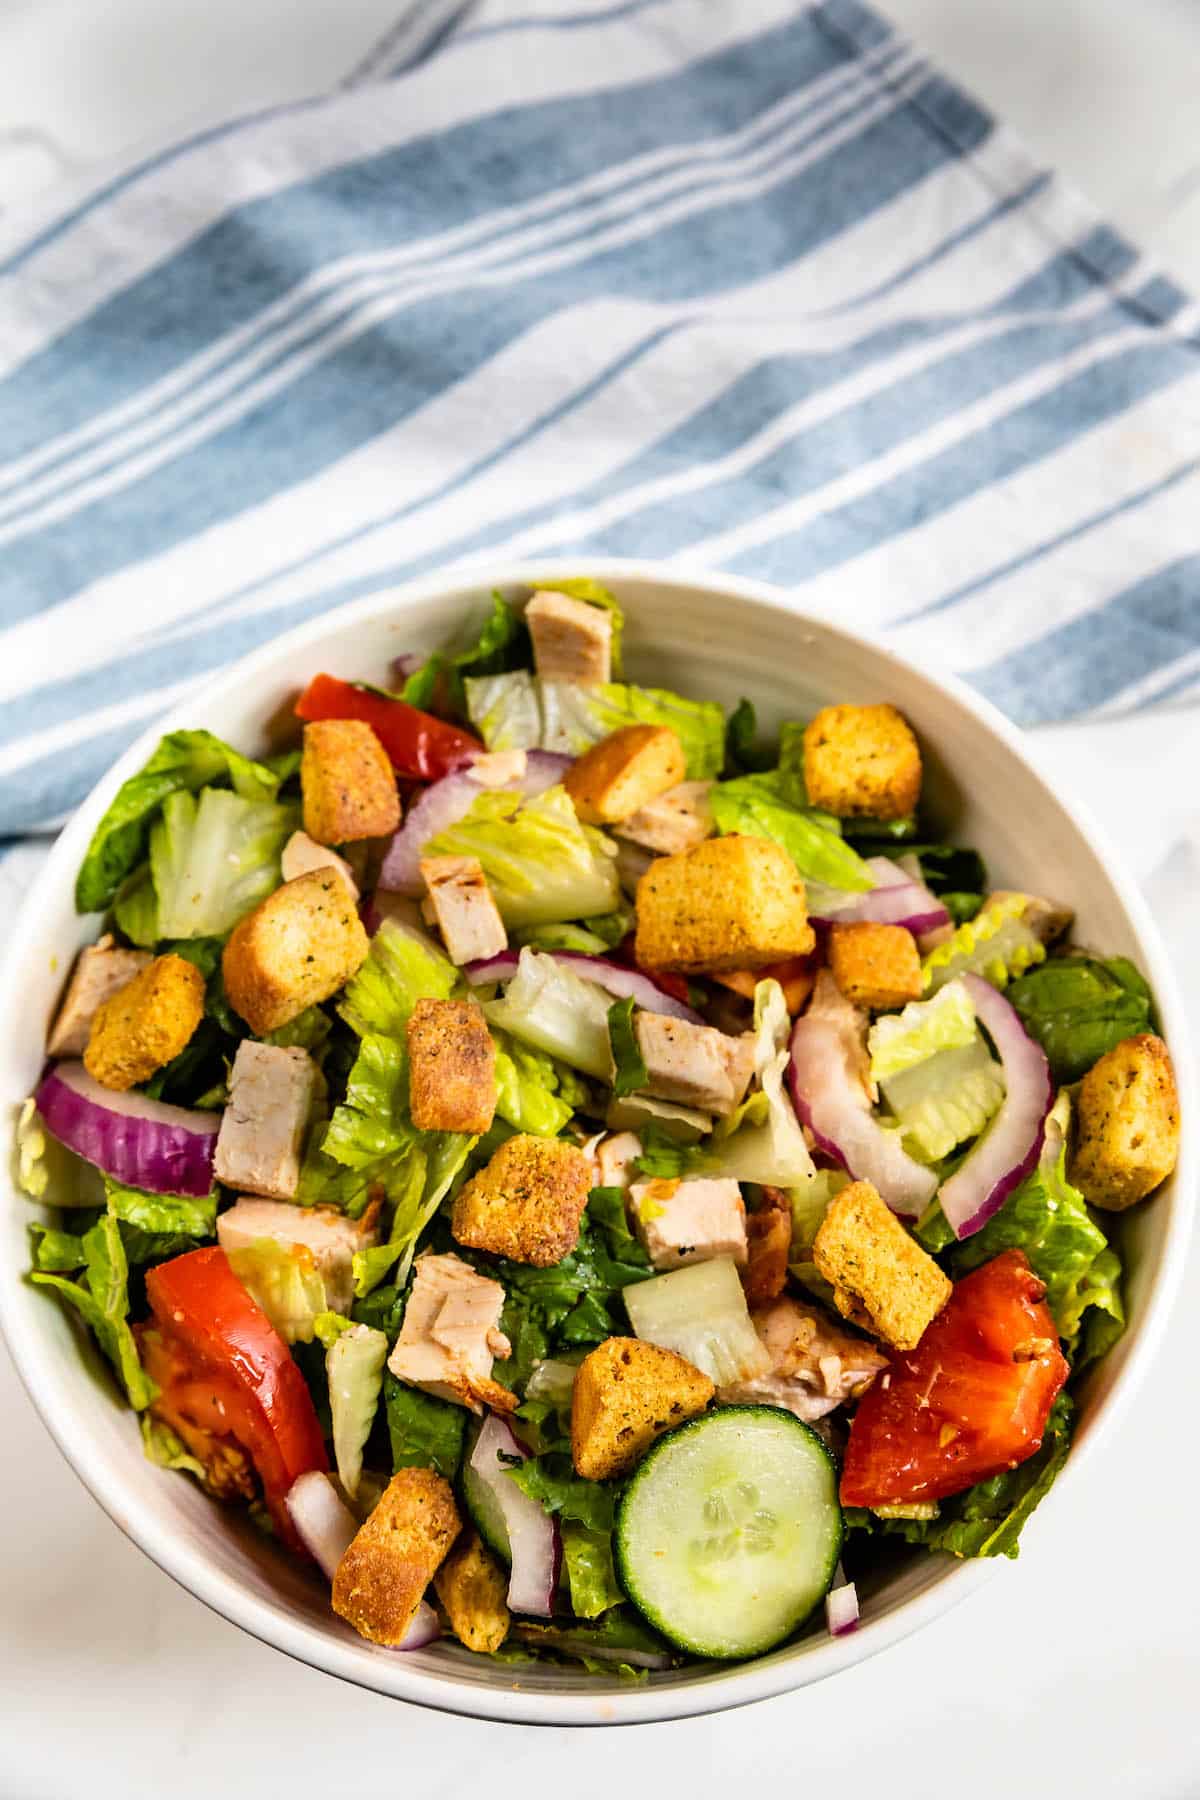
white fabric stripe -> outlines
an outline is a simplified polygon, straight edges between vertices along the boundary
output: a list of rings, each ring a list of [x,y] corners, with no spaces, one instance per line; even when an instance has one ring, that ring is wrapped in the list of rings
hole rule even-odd
[[[677,147],[652,159],[666,162],[665,173],[639,188],[623,185],[615,196],[553,225],[531,227],[466,248],[456,258],[447,239],[478,238],[484,226],[395,251],[345,259],[324,268],[253,320],[146,390],[0,470],[0,492],[9,491],[8,502],[0,501],[0,542],[43,525],[149,471],[284,388],[344,342],[399,308],[457,289],[531,275],[589,257],[607,245],[628,241],[621,222],[632,220],[638,237],[696,209],[702,197],[720,198],[731,181],[747,180],[848,103],[842,92],[820,109],[807,108],[761,147],[767,121],[704,147],[704,156],[682,155]],[[798,169],[850,134],[849,122],[796,160]],[[686,192],[696,186],[696,163],[711,163],[715,179],[689,203]],[[517,211],[521,223],[572,196],[571,190]],[[103,472],[39,510],[34,504],[86,476],[94,468]],[[82,453],[38,479],[29,478],[78,445]],[[615,169],[581,187],[610,188],[621,178]],[[256,380],[253,372],[296,345],[295,353]],[[414,265],[429,273],[397,287],[397,274]],[[154,457],[133,455],[139,446],[160,441]],[[204,379],[221,359],[240,351],[228,366]],[[129,459],[109,470],[114,452]],[[182,429],[202,417],[204,431]],[[605,218],[613,222],[607,234],[595,228]],[[683,193],[674,214],[665,203]],[[563,250],[550,262],[556,240],[563,241]],[[774,112],[795,113],[795,101]],[[145,422],[117,435],[140,418]]]
[[[981,579],[1010,560],[1028,555],[1064,532],[1167,478],[1173,470],[1200,453],[1200,421],[1192,382],[1184,380],[1161,390],[1072,440],[1049,459],[1039,461],[961,501],[939,515],[794,588],[799,605],[828,618],[844,612],[847,592],[854,595],[856,619],[863,628],[885,625]],[[1038,560],[1036,567],[1015,571],[932,617],[925,615],[893,627],[895,641],[910,646],[935,632],[949,644],[972,643],[976,608],[983,616],[1018,604],[1019,595],[1052,586],[1057,600],[1059,573],[1053,558],[1112,557],[1105,548],[1084,548],[1077,542]],[[1128,526],[1118,518],[1113,525],[1118,534]],[[961,628],[954,622],[961,611],[965,621]]]
[[[532,505],[546,505],[610,473],[637,452],[636,427],[643,420],[654,438],[666,436],[765,354],[839,348],[892,318],[895,296],[841,319],[786,320],[798,265],[686,309],[606,300],[549,319],[397,427],[316,475],[140,566],[103,579],[54,610],[59,680],[111,658],[111,608],[167,626],[174,611],[181,637],[194,629],[194,617],[209,621],[261,611],[373,570],[390,554],[435,548],[461,534],[466,519],[479,528]],[[810,290],[827,301],[858,287],[865,266],[878,281],[950,233],[971,222],[982,197],[976,184],[959,179],[945,192],[946,170],[938,170],[896,202],[821,247],[798,266]],[[321,558],[334,519],[339,534],[364,528],[403,499],[418,503],[588,381],[641,337],[662,326],[682,323],[700,313],[688,339],[667,340],[599,395],[421,514]],[[918,317],[927,299],[990,306],[1038,267],[1042,248],[1032,236],[1006,240],[1004,220],[936,265],[904,289],[904,315]],[[0,640],[0,698],[20,693],[44,674],[44,625],[37,617],[13,627]],[[287,573],[269,589],[222,609],[216,605],[235,569],[248,585],[307,555],[322,559],[301,574]],[[646,502],[646,487],[636,489],[627,504],[630,511]],[[646,418],[646,393],[655,394],[654,415]],[[508,397],[503,413],[488,397]]]
[[[30,762],[57,753],[83,739],[97,736],[123,725],[136,724],[182,699],[198,686],[203,676],[198,674],[180,682],[159,688],[150,693],[143,692],[89,713],[86,718],[67,721],[22,740],[0,747],[0,776],[9,774]]]
[[[199,142],[148,171],[32,254],[13,275],[0,278],[0,377],[151,269],[165,262],[232,209],[341,167],[502,108],[576,97],[679,74],[679,45],[672,37],[646,33],[619,37],[620,57],[605,52],[605,25],[547,36],[537,55],[513,69],[496,62],[489,39],[463,45],[445,67],[438,57],[404,77],[402,114],[395,87],[386,83],[357,89],[341,98],[243,124],[216,141]],[[688,16],[687,50],[691,61],[711,57],[796,18],[794,0],[707,0]],[[95,195],[133,163],[170,146],[160,143],[58,192],[60,218]],[[24,247],[43,223],[44,201],[21,223],[6,218],[0,232],[0,260]]]
[[[1119,691],[1101,706],[1093,709],[1084,716],[1094,719],[1102,719],[1116,716],[1150,705],[1161,695],[1165,695],[1192,675],[1200,680],[1200,647],[1190,651],[1180,658],[1150,673],[1138,681]],[[1185,690],[1178,698],[1185,699],[1189,690]]]

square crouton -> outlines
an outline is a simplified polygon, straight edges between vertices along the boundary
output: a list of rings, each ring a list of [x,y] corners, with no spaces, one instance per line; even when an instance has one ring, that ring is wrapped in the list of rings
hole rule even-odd
[[[317,869],[289,881],[267,897],[234,928],[223,953],[222,966],[227,997],[234,1009],[258,1036],[279,1028],[308,1007],[333,996],[361,966],[369,951],[369,941],[345,882],[333,869]]]
[[[713,784],[710,780],[682,781],[645,804],[618,824],[617,835],[663,855],[670,855],[692,848],[713,834],[714,822],[709,798]]]
[[[368,1640],[385,1645],[397,1646],[408,1631],[423,1595],[461,1531],[462,1524],[449,1483],[431,1468],[400,1469],[345,1551],[333,1574],[332,1608]]]
[[[950,1296],[953,1285],[888,1208],[870,1182],[856,1181],[844,1188],[831,1202],[813,1243],[813,1260],[819,1273],[833,1286],[835,1304],[843,1316],[900,1350],[912,1349]]]
[[[828,943],[829,967],[842,994],[856,1005],[876,1010],[896,1008],[922,995],[922,972],[919,952],[913,934],[901,925],[865,921],[831,926]]]
[[[390,835],[400,824],[401,808],[393,766],[373,727],[362,720],[319,720],[305,725],[300,773],[305,833],[319,844],[331,845]]]
[[[630,1207],[637,1236],[656,1270],[668,1270],[719,1257],[729,1257],[741,1265],[747,1261],[746,1211],[738,1181],[731,1178],[698,1178],[689,1180],[657,1179],[634,1183],[630,1189]]]
[[[348,862],[330,847],[319,843],[302,830],[297,830],[288,839],[281,854],[281,873],[285,883],[313,870],[327,868],[337,872],[346,883],[354,899],[359,900],[359,890],[353,871]]]
[[[451,961],[458,967],[497,955],[507,948],[507,933],[479,860],[472,857],[438,856],[420,859],[420,873],[427,889],[428,903]]]
[[[508,1635],[512,1620],[506,1603],[508,1577],[474,1529],[467,1529],[462,1534],[434,1577],[435,1591],[456,1637],[470,1650],[486,1654],[498,1650]]]
[[[480,1413],[485,1405],[503,1413],[514,1410],[518,1397],[492,1378],[494,1357],[508,1358],[512,1345],[498,1328],[505,1297],[503,1287],[453,1254],[424,1254],[417,1258],[400,1334],[388,1360],[388,1368],[397,1380]]]
[[[1122,1041],[1102,1056],[1083,1078],[1077,1094],[1077,1137],[1069,1175],[1091,1203],[1106,1210],[1121,1211],[1139,1201],[1165,1180],[1175,1167],[1180,1129],[1178,1097],[1171,1058],[1164,1041],[1152,1034],[1143,1034]]]
[[[573,1387],[571,1435],[575,1471],[584,1479],[607,1480],[626,1473],[640,1460],[658,1435],[701,1413],[713,1397],[715,1386],[706,1375],[674,1351],[634,1338],[611,1337],[590,1353],[579,1367]]]
[[[628,818],[682,781],[686,771],[686,759],[678,735],[668,727],[639,724],[619,729],[597,743],[575,761],[562,778],[580,820],[594,825],[613,824]]]
[[[602,608],[555,591],[537,591],[526,605],[525,620],[531,635],[536,673],[542,679],[589,685],[607,683],[611,678],[612,654],[612,616]]]
[[[636,959],[641,968],[703,973],[751,968],[810,953],[816,941],[807,916],[804,884],[786,850],[772,841],[746,835],[705,840],[690,850],[654,861],[638,883]]]
[[[123,1091],[144,1082],[182,1051],[204,1016],[205,980],[198,967],[175,953],[157,957],[101,1005],[95,1013],[83,1059],[87,1071],[97,1081],[110,1088]]]
[[[117,947],[109,934],[87,947],[80,952],[47,1040],[47,1055],[58,1058],[79,1057],[86,1048],[94,1018],[101,1005],[129,983],[154,960],[151,952]]]
[[[299,1185],[301,1154],[320,1076],[316,1065],[304,1049],[273,1046],[246,1039],[239,1044],[230,1073],[228,1102],[222,1116],[213,1164],[217,1180],[236,1190],[280,1201],[292,1201]]]
[[[576,1248],[581,1220],[591,1185],[591,1165],[580,1149],[563,1141],[518,1134],[501,1145],[488,1164],[461,1189],[453,1204],[451,1231],[458,1243],[539,1267],[551,1267]]]
[[[634,1015],[634,1030],[637,1046],[647,1071],[646,1093],[659,1099],[722,1116],[732,1113],[744,1096],[754,1070],[755,1043],[752,1033],[735,1037],[709,1026],[698,1025],[663,1014],[642,1011]]]
[[[905,817],[915,809],[921,791],[922,761],[916,738],[904,717],[888,704],[861,706],[844,704],[822,708],[804,732],[804,776],[810,805],[842,817],[866,816],[888,821]]]
[[[423,998],[417,1002],[407,1024],[410,1106],[413,1123],[420,1130],[453,1131],[477,1135],[488,1131],[493,1121],[496,1103],[495,1046],[481,1008],[473,1002]]]

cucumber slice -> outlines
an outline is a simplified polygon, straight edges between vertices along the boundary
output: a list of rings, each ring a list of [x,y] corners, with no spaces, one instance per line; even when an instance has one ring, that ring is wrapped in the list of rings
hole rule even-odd
[[[461,1483],[464,1502],[475,1526],[484,1542],[507,1564],[511,1564],[511,1550],[507,1528],[503,1513],[492,1489],[471,1467],[471,1456],[482,1425],[476,1421],[469,1430],[461,1468]]]
[[[822,1599],[832,1583],[841,1547],[842,1523],[834,1461],[821,1437],[787,1411],[764,1405],[717,1408],[659,1438],[633,1476],[620,1503],[615,1538],[617,1573],[622,1588],[644,1617],[677,1647],[707,1658],[740,1658],[767,1652],[788,1637]]]

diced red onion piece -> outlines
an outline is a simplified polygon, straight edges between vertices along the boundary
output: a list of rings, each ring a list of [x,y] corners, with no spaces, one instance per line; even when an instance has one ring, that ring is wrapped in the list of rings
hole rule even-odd
[[[961,978],[969,993],[977,1018],[990,1036],[1001,1060],[1006,1086],[1005,1098],[990,1125],[960,1166],[940,1190],[939,1199],[945,1217],[961,1241],[981,1228],[1034,1167],[1042,1148],[1046,1118],[1054,1102],[1054,1085],[1044,1051],[1026,1032],[1014,1008],[996,988],[978,975],[968,974]]]
[[[195,1111],[169,1105],[132,1090],[119,1092],[94,1081],[80,1061],[72,1060],[50,1067],[35,1094],[36,1107],[48,1130],[66,1147],[122,1184],[153,1193],[202,1197],[212,1191],[214,1150],[221,1120],[219,1113]]]
[[[421,1649],[440,1637],[441,1631],[439,1620],[433,1607],[423,1599],[419,1604],[415,1615],[404,1638],[396,1647],[399,1651],[406,1652]]]
[[[503,1515],[512,1559],[507,1603],[514,1613],[550,1618],[559,1574],[561,1547],[557,1526],[539,1504],[508,1479],[506,1470],[516,1461],[526,1461],[526,1453],[506,1421],[491,1413],[482,1427],[471,1455],[471,1469],[488,1485]]]
[[[299,1537],[327,1578],[331,1581],[342,1556],[359,1529],[359,1522],[341,1500],[327,1474],[317,1471],[310,1471],[298,1477],[286,1495],[285,1506]]]
[[[568,756],[532,750],[526,756],[524,776],[491,789],[473,779],[468,768],[453,772],[427,787],[411,807],[400,829],[394,834],[380,870],[377,888],[414,896],[424,892],[418,866],[425,843],[462,820],[481,793],[489,791],[519,792],[530,799],[560,781],[571,760]]]
[[[827,1624],[830,1635],[836,1637],[849,1634],[858,1628],[860,1614],[857,1592],[854,1582],[845,1582],[844,1578],[827,1594],[825,1603]],[[838,1576],[844,1575],[839,1566]]]
[[[537,952],[549,956],[560,966],[600,987],[617,999],[631,997],[641,1009],[673,1017],[695,1024],[704,1023],[696,1011],[659,987],[653,978],[641,971],[599,956],[570,951]],[[518,952],[510,950],[465,966],[461,972],[472,986],[508,980],[517,973]]]
[[[935,1174],[904,1152],[898,1132],[885,1130],[875,1118],[861,1069],[862,1051],[857,1010],[839,995],[831,979],[823,971],[811,1008],[797,1020],[792,1036],[788,1080],[797,1115],[813,1134],[816,1148],[855,1178],[870,1181],[891,1209],[902,1216],[917,1218],[932,1197],[937,1186]]]
[[[820,888],[812,896],[811,919],[823,923],[873,922],[899,924],[919,936],[951,922],[948,911],[921,881],[914,879],[888,857],[875,857],[867,860],[866,866],[875,882],[875,886],[863,893]]]

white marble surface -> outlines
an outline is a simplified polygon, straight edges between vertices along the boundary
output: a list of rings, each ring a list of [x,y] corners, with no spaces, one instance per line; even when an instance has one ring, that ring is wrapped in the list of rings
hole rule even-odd
[[[1195,1522],[1194,1376],[1200,1350],[1200,1265],[1195,1258],[1155,1377],[1116,1441],[1096,1451],[1082,1507],[1049,1508],[1016,1565],[1004,1565],[981,1595],[924,1635],[827,1685],[738,1714],[592,1737],[451,1721],[341,1686],[246,1639],[167,1581],[103,1517],[58,1457],[2,1356],[0,1383],[7,1483],[0,1549],[0,1800],[212,1800],[277,1794],[414,1793],[431,1800],[480,1787],[501,1800],[564,1792],[581,1799],[661,1789],[718,1796],[756,1770],[850,1797],[1010,1799],[1023,1793],[1167,1800],[1200,1794],[1200,1726],[1194,1701],[1200,1541]],[[1200,142],[1189,127],[1200,48],[1200,4],[1180,0],[893,0],[891,12],[1183,276],[1200,280]],[[0,0],[0,124],[43,129],[82,162],[191,122],[306,90],[355,63],[391,15],[385,0],[258,0],[256,7],[140,0]],[[1100,815],[1144,883],[1194,1000],[1200,1005],[1200,958],[1192,925],[1200,857],[1200,803],[1187,777],[1200,750],[1200,715],[1162,714],[1118,725],[1060,728],[1038,734],[1062,781]],[[0,165],[0,197],[48,177],[49,164],[33,146]],[[14,859],[0,906],[19,899],[23,867]]]

